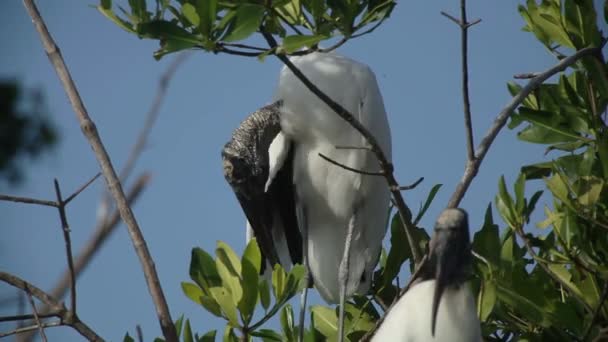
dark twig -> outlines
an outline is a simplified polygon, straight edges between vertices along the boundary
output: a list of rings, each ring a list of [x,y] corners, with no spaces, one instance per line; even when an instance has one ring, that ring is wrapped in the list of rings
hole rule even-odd
[[[470,185],[472,180],[476,175],[483,160],[494,140],[512,113],[521,103],[526,97],[546,80],[552,76],[564,70],[583,57],[594,54],[602,49],[603,45],[599,47],[588,47],[580,50],[570,56],[563,59],[558,63],[529,81],[521,90],[502,110],[497,116],[485,135],[477,147],[474,160],[472,162],[468,162],[463,175],[448,203],[448,208],[456,208],[464,196]]]
[[[364,146],[335,146],[335,149],[342,150],[363,150],[372,151],[370,147]]]
[[[342,106],[330,98],[310,81],[289,59],[285,54],[276,54],[276,57],[280,59],[301,82],[314,94],[326,104],[340,117],[344,120],[362,135],[370,146],[371,151],[375,154],[377,158],[384,177],[386,180],[393,196],[400,218],[403,223],[408,243],[411,249],[414,263],[417,265],[420,259],[421,253],[418,246],[413,237],[414,226],[411,221],[411,212],[407,206],[400,191],[398,189],[399,185],[395,178],[393,173],[394,169],[392,163],[388,160],[374,136]],[[277,44],[272,35],[264,32],[264,36],[271,48],[276,48]]]
[[[407,190],[411,190],[417,187],[424,179],[424,177],[420,177],[418,180],[411,184],[410,185],[400,186],[398,189],[402,191]]]
[[[464,118],[466,134],[467,154],[467,158],[470,163],[475,158],[474,147],[474,136],[472,126],[472,120],[468,82],[469,75],[468,68],[468,29],[482,20],[478,19],[470,23],[467,21],[466,0],[460,0],[460,12],[461,18],[459,20],[445,12],[442,11],[441,14],[456,23],[461,29],[461,56],[462,88],[462,92],[464,112]]]
[[[32,308],[34,319],[39,329],[40,334],[43,341],[46,342],[48,341],[47,337],[44,331],[44,328],[40,320],[36,307],[35,303],[30,292],[26,288],[26,293],[29,301]]]
[[[33,314],[18,314],[20,315],[5,316],[1,316],[0,318],[0,322],[20,321],[31,320],[35,318]],[[40,319],[52,317],[55,317],[60,313],[56,312],[50,312],[48,313],[38,313],[39,320]]]
[[[64,305],[42,290],[18,277],[8,273],[0,271],[0,281],[4,282],[14,287],[30,293],[33,296],[50,307],[52,311],[56,313],[56,317],[61,318],[57,325],[66,325],[72,327],[84,337],[90,341],[102,341],[104,340],[76,316],[72,311],[66,309]],[[38,329],[36,325],[33,330],[32,328],[16,332],[11,332],[11,334],[29,331]],[[44,327],[55,326],[45,322]]]
[[[84,184],[67,198],[63,201],[64,206],[68,204],[70,202],[84,190],[98,178],[101,174],[102,173],[98,173],[93,177],[88,181],[88,182]]]
[[[56,178],[54,184],[56,195],[57,202],[59,205],[58,209],[62,228],[65,245],[68,268],[70,273],[70,295],[71,301],[70,310],[76,315],[76,282],[75,277],[70,234],[70,230],[65,209],[66,202],[62,198],[60,187]]]
[[[31,198],[13,196],[0,194],[0,201],[7,201],[20,203],[33,204],[40,205],[44,206],[57,207],[57,203],[53,201],[42,200]]]
[[[99,135],[95,124],[89,116],[58,47],[52,38],[33,0],[23,0],[25,6],[39,35],[45,50],[51,63],[55,69],[69,98],[84,135],[93,149],[109,189],[113,196],[121,216],[126,224],[135,250],[142,266],[146,282],[155,307],[162,332],[167,342],[178,342],[176,331],[154,263],[138,223],[128,203],[119,179]]]
[[[589,338],[593,328],[599,317],[600,312],[608,296],[608,282],[605,282],[603,289],[596,308],[595,309],[593,313],[592,319],[588,327],[583,340],[587,341]]]
[[[119,212],[115,209],[108,219],[99,221],[92,235],[84,247],[80,250],[75,259],[74,266],[74,272],[77,278],[88,265],[100,248],[111,234],[119,225],[121,221]],[[127,199],[130,206],[134,205],[142,191],[149,182],[151,178],[149,174],[145,173],[137,178],[135,183],[127,194]],[[68,267],[63,273],[59,280],[50,293],[53,298],[63,298],[70,287],[71,279],[71,272]],[[46,314],[53,310],[50,306],[46,305],[41,308],[40,312]],[[27,341],[32,340],[34,332],[23,337],[22,341]]]
[[[360,174],[374,176],[384,176],[384,172],[373,172],[362,170],[357,169],[350,167],[331,159],[323,154],[322,153],[318,153],[319,156],[330,163],[340,167],[348,171],[349,171]]]

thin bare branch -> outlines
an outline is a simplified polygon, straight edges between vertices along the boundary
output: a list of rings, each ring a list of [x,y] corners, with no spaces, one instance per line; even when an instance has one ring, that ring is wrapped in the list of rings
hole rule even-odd
[[[26,292],[27,296],[33,311],[34,320],[35,320],[37,326],[38,326],[41,337],[44,342],[47,342],[48,340],[44,331],[44,327],[39,318],[35,303],[29,290],[24,291]]]
[[[99,135],[95,124],[89,116],[58,47],[52,38],[33,0],[23,0],[25,6],[39,35],[45,50],[51,63],[55,69],[68,96],[84,134],[95,153],[108,187],[115,201],[122,218],[126,224],[135,250],[141,263],[148,288],[156,309],[158,319],[166,342],[177,342],[178,338],[153,260],[138,223],[129,205],[113,165]]]
[[[84,184],[73,193],[67,198],[63,201],[64,205],[66,205],[70,202],[84,190],[96,180],[101,174],[102,173],[98,173],[93,177],[88,181],[88,182]]]
[[[398,190],[404,191],[405,190],[411,190],[417,187],[424,179],[424,177],[420,177],[418,180],[413,183],[409,185],[401,186],[399,186]]]
[[[375,154],[384,177],[386,180],[393,196],[401,221],[403,222],[405,231],[415,264],[417,265],[421,257],[421,253],[418,246],[413,237],[413,232],[415,228],[411,221],[411,212],[407,206],[400,191],[398,189],[399,185],[394,176],[394,168],[392,164],[387,158],[376,139],[359,121],[355,120],[354,116],[343,107],[328,96],[310,81],[289,59],[285,54],[276,54],[275,56],[283,62],[288,69],[314,94],[332,109],[338,116],[344,120],[362,135],[370,146],[371,151]],[[273,36],[264,32],[264,36],[271,48],[276,48],[277,44]]]
[[[76,314],[76,286],[75,277],[70,234],[70,230],[65,209],[66,204],[62,198],[60,187],[56,178],[54,184],[56,195],[57,203],[59,203],[58,211],[60,218],[65,245],[66,255],[68,267],[70,274],[71,301],[70,310]]]
[[[0,322],[22,321],[28,320],[32,320],[35,318],[33,314],[18,314],[20,315],[5,316],[1,316],[0,318]],[[39,320],[40,319],[59,316],[58,315],[61,313],[57,312],[51,312],[47,313],[38,313]]]
[[[373,172],[362,170],[357,169],[347,166],[332,159],[328,157],[321,153],[317,154],[323,159],[334,165],[335,165],[349,171],[359,174],[367,175],[372,176],[384,176],[384,172]]]
[[[468,162],[463,175],[448,203],[448,208],[457,208],[478,171],[480,166],[494,140],[512,113],[522,102],[526,97],[546,80],[552,76],[564,70],[583,57],[591,55],[601,50],[602,46],[598,47],[588,47],[580,50],[570,56],[563,59],[558,63],[529,81],[521,90],[500,112],[477,147],[474,160],[472,162]]]
[[[23,291],[29,292],[33,296],[48,306],[57,314],[56,317],[60,318],[61,322],[59,324],[67,325],[73,328],[77,331],[84,337],[90,341],[102,341],[104,340],[88,326],[83,322],[71,311],[66,309],[64,305],[42,290],[18,277],[6,272],[0,271],[0,281],[4,282]],[[18,332],[24,332],[38,329],[36,324],[36,328],[20,331]],[[45,325],[46,328],[49,325]]]
[[[442,11],[441,14],[453,21],[461,28],[461,62],[462,84],[462,91],[464,119],[466,134],[467,158],[470,163],[475,158],[474,147],[474,136],[472,126],[472,118],[468,82],[469,77],[468,64],[468,29],[482,20],[478,19],[470,23],[467,21],[466,0],[460,0],[460,14],[461,18],[459,20],[445,12]]]
[[[531,72],[529,73],[523,73],[514,75],[513,78],[518,79],[529,79],[537,77],[540,73],[536,72]]]
[[[57,207],[58,205],[57,203],[53,201],[43,200],[31,198],[22,197],[0,194],[0,201],[5,201],[21,203],[32,204],[44,206]]]
[[[138,325],[140,324],[136,325],[136,333],[138,342],[144,342],[142,329],[140,325]]]
[[[51,322],[43,323],[40,325],[36,324],[31,326],[21,327],[7,332],[1,333],[0,334],[0,338],[1,338],[13,335],[32,331],[36,331],[43,328],[56,327],[64,325],[61,321],[57,321],[55,322]]]
[[[74,262],[74,271],[76,278],[81,274],[111,234],[119,225],[121,221],[119,212],[115,209],[108,219],[99,221],[92,235],[77,255]],[[150,174],[145,173],[139,176],[127,195],[127,199],[130,206],[134,205],[145,187],[149,182],[151,178]],[[68,267],[63,273],[54,287],[50,292],[51,296],[55,298],[63,298],[70,287],[71,281],[71,272]],[[34,338],[35,331],[34,331],[22,337],[22,341],[30,341]],[[46,305],[41,308],[40,312],[45,314],[54,309]]]

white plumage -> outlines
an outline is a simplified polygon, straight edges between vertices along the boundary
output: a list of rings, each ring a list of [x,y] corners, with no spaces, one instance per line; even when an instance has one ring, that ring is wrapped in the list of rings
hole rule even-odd
[[[377,262],[386,229],[386,219],[390,196],[389,190],[383,177],[363,175],[349,171],[328,162],[320,157],[321,153],[333,160],[356,169],[368,171],[378,171],[379,167],[376,157],[371,151],[363,149],[339,149],[335,147],[367,147],[365,139],[307,88],[290,70],[284,67],[280,75],[275,100],[282,101],[281,111],[281,131],[270,147],[270,183],[274,173],[280,167],[289,148],[294,148],[293,171],[299,224],[304,231],[305,252],[315,286],[327,303],[338,303],[340,299],[339,269],[343,255],[347,229],[352,219],[354,224],[351,248],[346,296],[350,296],[356,292],[364,293],[369,289],[373,270]],[[331,98],[353,114],[377,139],[387,158],[391,159],[391,137],[383,102],[374,73],[365,65],[334,53],[314,53],[300,57],[294,57],[290,60],[310,81]]]
[[[432,311],[432,305],[436,280],[427,280],[413,286],[397,303],[390,312],[374,336],[372,341],[381,342],[387,341],[404,342],[424,342],[428,341],[443,342],[482,342],[480,326],[476,311],[475,300],[467,284],[463,284],[459,289],[447,288],[441,299],[437,314],[437,324],[434,338],[431,333]]]
[[[391,308],[372,340],[378,342],[390,341],[401,342],[425,342],[429,341],[440,342],[482,342],[482,336],[474,298],[468,286],[468,280],[472,261],[468,222],[468,216],[464,210],[450,208],[444,210],[438,218],[430,244],[428,258],[412,281],[412,287],[400,298],[395,306]]]

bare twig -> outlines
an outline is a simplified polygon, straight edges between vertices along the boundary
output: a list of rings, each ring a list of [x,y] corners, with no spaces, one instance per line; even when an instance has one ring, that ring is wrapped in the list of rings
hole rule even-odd
[[[461,29],[461,56],[462,88],[462,92],[464,111],[464,118],[467,142],[467,157],[469,162],[475,158],[474,149],[474,136],[472,128],[472,125],[469,90],[468,85],[468,29],[482,20],[478,19],[470,23],[467,21],[466,0],[460,0],[460,12],[461,18],[459,20],[445,12],[442,11],[441,14],[456,23]]]
[[[42,200],[31,198],[22,197],[6,195],[0,194],[0,201],[7,201],[21,203],[40,205],[44,206],[57,207],[57,203],[53,201]]]
[[[77,278],[87,266],[113,231],[116,229],[121,221],[119,212],[115,209],[108,219],[100,221],[88,241],[76,256],[74,263],[74,273]],[[146,173],[138,177],[136,181],[127,195],[127,199],[130,206],[134,205],[142,191],[149,182],[152,177]],[[71,281],[71,272],[68,267],[63,273],[59,280],[50,293],[53,298],[63,298],[70,287]],[[46,305],[41,308],[40,312],[46,314],[53,310],[50,306]],[[22,337],[23,342],[32,340],[35,330],[27,335]]]
[[[593,327],[597,321],[599,317],[600,312],[608,296],[608,282],[605,282],[601,295],[598,302],[597,306],[593,312],[592,320],[591,321],[589,325],[585,334],[584,340],[587,341],[590,336]]]
[[[76,314],[76,287],[72,253],[70,233],[70,230],[65,209],[65,203],[62,198],[60,187],[56,178],[54,184],[58,206],[59,215],[62,228],[65,245],[68,268],[70,272],[70,280],[71,296],[70,294],[71,301],[70,310]]]
[[[521,103],[526,97],[546,80],[552,76],[564,70],[583,57],[584,57],[602,50],[602,46],[599,47],[588,47],[580,50],[570,56],[563,59],[558,63],[529,81],[521,90],[502,110],[497,116],[485,135],[477,147],[474,160],[472,162],[468,162],[463,175],[448,203],[448,208],[457,208],[469,187],[472,180],[476,175],[483,160],[494,140],[512,113]]]
[[[30,292],[26,288],[26,293],[31,306],[32,307],[34,319],[39,329],[40,334],[43,341],[47,342],[48,340],[44,331],[44,328],[40,320],[36,307],[35,303]]]
[[[398,190],[404,191],[405,190],[411,190],[417,187],[424,179],[424,177],[420,177],[418,180],[413,183],[409,185],[401,186],[399,186]]]
[[[60,318],[59,325],[66,325],[73,328],[90,341],[103,341],[103,339],[82,321],[71,311],[65,308],[64,304],[59,302],[51,296],[37,287],[25,281],[18,277],[6,272],[0,271],[0,280],[14,287],[27,292],[48,306],[56,313],[56,317]],[[17,332],[11,334],[38,329],[37,324],[35,329],[29,329]],[[49,323],[45,323],[43,326],[47,327]]]
[[[328,157],[321,153],[317,154],[323,159],[334,165],[335,165],[349,171],[359,174],[374,176],[384,176],[384,172],[377,172],[361,170],[353,168],[338,162]]]
[[[32,331],[36,331],[40,329],[52,327],[63,326],[62,322],[58,321],[56,322],[51,322],[43,323],[40,325],[37,324],[35,325],[23,327],[18,328],[4,333],[0,333],[0,338],[1,338],[13,335]]]
[[[101,174],[102,173],[97,173],[96,175],[92,177],[89,181],[84,184],[73,193],[67,198],[63,201],[64,205],[64,206],[68,204],[70,202],[84,190],[96,180]]]
[[[89,116],[58,47],[52,38],[33,0],[22,0],[40,36],[41,40],[49,59],[56,71],[69,98],[84,135],[94,151],[109,189],[113,196],[120,214],[127,226],[134,248],[137,253],[142,266],[148,288],[156,308],[158,318],[165,340],[169,342],[177,342],[177,335],[152,257],[149,251],[145,240],[134,215],[129,206],[120,181],[98,133],[95,124]]]
[[[411,212],[407,206],[400,191],[398,189],[399,185],[394,176],[394,168],[392,164],[387,158],[376,139],[360,122],[356,120],[352,114],[339,104],[329,97],[311,82],[289,59],[285,54],[276,54],[275,56],[280,59],[291,72],[314,94],[332,109],[338,116],[344,120],[362,135],[370,146],[371,151],[375,154],[377,158],[384,177],[386,180],[393,196],[400,218],[403,223],[407,239],[412,252],[413,260],[417,266],[421,253],[418,246],[413,237],[414,226],[411,221]],[[271,48],[276,48],[277,44],[272,35],[264,32],[264,36]]]
[[[17,314],[19,315],[5,316],[1,316],[0,318],[0,322],[20,321],[31,320],[35,318],[33,314]],[[39,319],[53,317],[55,317],[60,313],[56,312],[51,312],[47,313],[38,313],[38,315]]]

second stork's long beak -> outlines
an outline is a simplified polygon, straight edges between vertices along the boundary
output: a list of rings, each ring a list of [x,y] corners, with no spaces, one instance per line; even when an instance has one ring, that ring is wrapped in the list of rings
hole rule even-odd
[[[461,209],[446,209],[441,214],[436,223],[433,236],[430,243],[430,254],[431,258],[430,262],[435,264],[435,277],[436,285],[432,305],[432,336],[435,336],[436,324],[438,310],[443,294],[447,287],[460,284],[467,278],[467,269],[471,259],[468,220],[467,213]]]

